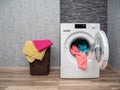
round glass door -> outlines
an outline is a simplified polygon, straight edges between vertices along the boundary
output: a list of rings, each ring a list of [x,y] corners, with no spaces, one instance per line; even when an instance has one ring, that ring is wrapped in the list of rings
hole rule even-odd
[[[96,38],[95,43],[95,56],[100,68],[101,69],[105,69],[107,65],[108,61],[109,53],[109,49],[108,40],[106,35],[104,31],[100,30],[102,31],[99,31],[96,35],[95,40]]]

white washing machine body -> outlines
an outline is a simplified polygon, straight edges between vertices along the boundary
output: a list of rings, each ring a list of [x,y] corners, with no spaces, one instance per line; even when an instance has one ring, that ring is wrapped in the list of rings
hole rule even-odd
[[[109,53],[108,41],[106,36],[104,32],[101,30],[100,29],[100,24],[98,23],[61,23],[61,74],[61,78],[98,78],[100,75],[100,68],[103,69],[107,66],[108,59]],[[71,43],[77,39],[84,39],[88,41],[90,49],[88,49],[92,51],[92,58],[87,59],[87,69],[85,70],[80,69],[78,66],[76,59],[72,54],[70,50],[71,46]]]

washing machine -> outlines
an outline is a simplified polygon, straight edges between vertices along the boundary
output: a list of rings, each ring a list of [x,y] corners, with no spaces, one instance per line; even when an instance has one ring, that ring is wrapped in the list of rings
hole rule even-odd
[[[102,30],[100,30],[100,24],[98,23],[61,23],[61,56],[61,73],[60,77],[63,78],[99,78],[100,76],[100,69],[105,69],[107,65],[109,56],[109,49],[108,40],[106,35],[104,31]],[[87,51],[91,53],[91,57],[89,58],[87,58],[87,66],[86,70],[84,70],[78,67],[78,64],[75,55],[71,52],[71,48],[74,43],[78,43],[82,41],[85,41],[87,44]],[[83,53],[87,55],[88,57],[88,53]]]

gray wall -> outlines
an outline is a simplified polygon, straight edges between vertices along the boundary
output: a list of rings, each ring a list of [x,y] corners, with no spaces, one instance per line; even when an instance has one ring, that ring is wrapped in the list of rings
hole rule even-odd
[[[110,48],[110,53],[109,64],[110,64],[114,67],[118,69],[120,69],[120,0],[108,0],[108,33],[107,31],[108,35],[109,42]]]
[[[26,40],[41,39],[50,39],[55,43],[52,47],[51,54],[51,66],[55,66],[59,65],[59,22],[60,20],[63,24],[63,22],[72,22],[77,23],[75,22],[85,23],[87,22],[100,23],[102,24],[101,28],[105,31],[107,31],[107,0],[60,0],[60,7],[61,11],[60,14],[61,16],[59,21],[59,17],[59,0],[8,0],[0,0],[0,66],[27,66],[28,64],[27,59],[26,61],[25,57],[22,52],[23,46]],[[119,28],[120,18],[120,11],[118,11],[120,7],[120,0],[108,0],[108,33],[110,48],[110,59],[109,63],[114,66],[118,68],[120,68],[119,62],[120,63],[119,57],[120,59],[120,54],[118,46],[120,46],[119,32],[120,26]]]
[[[0,66],[28,66],[28,63],[25,57],[22,52],[23,46],[26,40],[41,39],[48,39],[52,40],[54,44],[53,45],[51,51],[51,66],[59,65],[59,20],[59,0],[0,0]]]
[[[106,33],[107,31],[107,0],[59,0],[61,1],[60,3],[60,7],[61,11],[60,9],[61,14],[60,12],[61,17],[60,19],[62,23],[66,22],[67,23],[101,23],[101,29],[105,31]]]

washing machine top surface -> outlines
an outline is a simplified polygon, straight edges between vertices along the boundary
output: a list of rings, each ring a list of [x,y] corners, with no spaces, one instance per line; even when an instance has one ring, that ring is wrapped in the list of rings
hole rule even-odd
[[[79,29],[85,30],[89,30],[87,29],[92,30],[100,30],[100,24],[98,23],[61,23],[61,27],[62,25],[61,29],[65,29],[76,30],[81,30]]]
[[[62,36],[64,34],[66,34],[66,36],[70,36],[70,35],[75,33],[79,33],[79,32],[88,34],[94,38],[96,33],[100,30],[100,24],[98,23],[61,23],[61,32]]]

